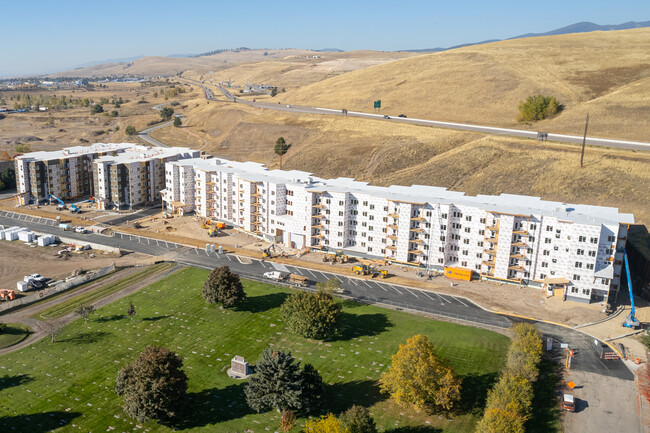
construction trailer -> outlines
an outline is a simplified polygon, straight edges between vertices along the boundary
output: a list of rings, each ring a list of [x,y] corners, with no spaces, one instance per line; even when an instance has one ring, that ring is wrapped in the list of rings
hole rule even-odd
[[[473,271],[470,269],[461,268],[457,267],[444,267],[444,274],[447,278],[466,281],[471,281],[473,277]]]

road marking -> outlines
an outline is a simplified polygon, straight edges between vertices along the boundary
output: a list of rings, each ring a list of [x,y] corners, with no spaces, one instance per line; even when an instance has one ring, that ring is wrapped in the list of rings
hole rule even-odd
[[[357,281],[351,278],[347,278],[349,281],[353,283],[353,284],[358,286],[360,284]]]
[[[294,268],[296,273],[300,275],[301,275],[305,276],[304,275],[299,268]]]
[[[310,271],[311,270],[306,269],[306,270],[314,279],[317,278],[315,274]]]
[[[382,289],[387,292],[389,290],[385,288],[384,285],[377,282],[372,281],[373,283]]]
[[[470,307],[462,301],[462,300],[457,297],[454,297],[452,298],[459,302],[466,307]]]
[[[426,291],[421,291],[419,292],[423,294],[427,297],[433,301],[435,301],[435,299],[429,295]],[[441,304],[444,305],[444,303]]]
[[[365,284],[367,286],[372,289],[372,286],[369,285],[368,282],[364,281],[366,280],[361,280],[361,282]]]
[[[410,293],[417,298],[418,298],[418,295],[416,293],[405,287],[401,287],[404,288],[406,290]]]
[[[451,301],[440,294],[436,293],[437,297],[438,296],[446,302],[450,303],[451,305],[452,303],[452,301]]]
[[[226,258],[230,261],[232,261],[231,257],[228,255],[226,255]]]
[[[198,250],[196,247],[194,250],[195,254],[197,254],[198,256],[199,252],[198,254]]]

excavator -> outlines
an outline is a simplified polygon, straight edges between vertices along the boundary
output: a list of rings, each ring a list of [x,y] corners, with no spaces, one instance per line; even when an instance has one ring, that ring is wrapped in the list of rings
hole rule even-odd
[[[640,329],[642,325],[639,320],[635,316],[635,308],[631,277],[629,269],[627,254],[624,250],[624,259],[626,275],[627,279],[631,309],[622,326],[629,328],[634,329]]]
[[[362,265],[355,265],[349,269],[357,275],[362,275],[366,276],[370,275],[372,278],[379,277],[383,279],[388,277],[388,273],[384,270],[380,270],[374,267],[364,264]]]
[[[262,257],[265,258],[273,258],[273,254],[274,252],[277,257],[277,253],[276,249],[275,244],[271,244],[268,248],[260,250],[262,251]]]

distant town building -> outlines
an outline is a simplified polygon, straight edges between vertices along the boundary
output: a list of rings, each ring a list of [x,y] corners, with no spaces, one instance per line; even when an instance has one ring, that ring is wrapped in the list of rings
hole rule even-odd
[[[544,201],[537,197],[503,194],[499,196],[478,195],[474,197],[443,188],[418,185],[379,187],[348,178],[319,179],[306,172],[271,170],[259,163],[197,158],[166,163],[166,188],[161,192],[167,211],[178,213],[196,212],[200,216],[227,222],[243,232],[297,249],[332,251],[341,250],[350,255],[380,259],[428,270],[442,271],[446,266],[469,269],[482,278],[555,290],[562,289],[566,298],[584,302],[605,300],[611,288],[619,288],[622,252],[626,240],[628,225],[634,223],[634,215],[621,213],[615,208]]]
[[[166,162],[184,158],[197,158],[201,152],[183,148],[155,148],[129,143],[96,143],[89,146],[75,146],[56,151],[32,152],[15,157],[16,182],[20,204],[40,203],[48,200],[50,194],[63,200],[70,200],[94,195],[101,207],[130,207],[158,201],[160,188],[164,185],[164,166]]]

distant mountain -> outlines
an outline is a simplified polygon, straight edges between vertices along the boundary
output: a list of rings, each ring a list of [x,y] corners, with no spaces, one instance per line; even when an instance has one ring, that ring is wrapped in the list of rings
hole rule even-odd
[[[637,28],[650,27],[650,21],[638,22],[631,21],[622,24],[614,25],[600,25],[590,22],[580,22],[544,33],[529,33],[510,38],[508,39],[515,39],[532,37],[545,36],[579,33],[583,33],[595,31],[603,31],[624,30]]]
[[[622,24],[614,25],[600,25],[590,22],[581,22],[543,33],[529,33],[509,38],[507,40],[543,36],[547,36],[578,33],[583,33],[597,31],[603,31],[624,30],[638,28],[650,27],[650,21],[640,22],[631,21]],[[501,39],[491,39],[479,42],[462,44],[444,48],[440,47],[427,49],[422,49],[400,50],[406,52],[439,52],[467,46],[478,45],[501,41]]]
[[[120,58],[101,60],[88,62],[80,65],[75,66],[74,69],[84,68],[93,66],[101,64],[112,63],[127,63],[135,61],[144,57],[144,55],[133,56],[135,57],[124,58]]]

